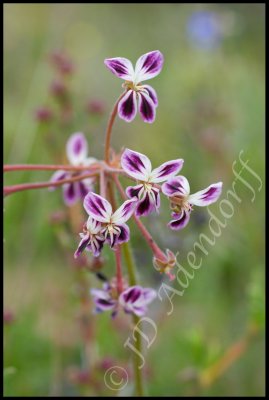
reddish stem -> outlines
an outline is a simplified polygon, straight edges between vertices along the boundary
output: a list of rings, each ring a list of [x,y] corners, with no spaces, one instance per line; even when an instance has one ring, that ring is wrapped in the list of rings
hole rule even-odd
[[[118,104],[119,102],[125,94],[127,92],[123,92],[120,96],[116,102],[110,115],[110,116],[107,127],[105,141],[105,152],[104,156],[106,163],[108,163],[109,165],[110,159],[110,144],[111,140],[112,128],[115,120],[116,114],[117,116]]]
[[[167,258],[163,252],[156,243],[144,225],[138,217],[134,214],[132,216],[142,235],[145,239],[152,250],[155,256],[159,259],[165,261],[167,260]],[[113,175],[112,176],[112,177],[123,199],[126,201],[127,197],[123,188],[117,176]]]
[[[89,170],[96,168],[100,168],[100,164],[98,163],[94,163],[89,166],[82,166],[62,165],[48,165],[36,164],[38,165],[30,164],[24,164],[8,165],[4,165],[3,169],[5,173],[6,172],[14,171],[33,170],[68,170],[72,171]]]
[[[50,187],[54,187],[61,186],[66,183],[70,183],[78,181],[91,177],[96,176],[96,172],[88,174],[86,174],[77,176],[72,178],[60,180],[56,182],[41,182],[21,184],[9,186],[4,187],[4,195],[6,196],[19,191],[29,190],[34,189],[38,189]]]

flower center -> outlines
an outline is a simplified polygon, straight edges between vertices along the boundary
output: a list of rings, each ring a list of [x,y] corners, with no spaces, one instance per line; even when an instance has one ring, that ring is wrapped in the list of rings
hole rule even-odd
[[[122,86],[124,88],[128,90],[132,90],[137,92],[142,90],[143,89],[143,85],[140,84],[142,83],[135,84],[134,82],[130,81],[125,81]]]
[[[182,210],[189,211],[192,209],[190,204],[188,202],[187,198],[184,196],[175,196],[170,199],[170,206],[173,212],[180,213]]]
[[[148,193],[150,193],[152,189],[152,184],[148,182],[143,182],[144,190]]]

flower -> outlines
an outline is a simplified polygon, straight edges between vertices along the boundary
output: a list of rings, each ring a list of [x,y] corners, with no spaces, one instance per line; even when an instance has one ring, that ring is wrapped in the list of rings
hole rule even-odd
[[[148,85],[142,85],[141,82],[155,77],[160,73],[163,65],[163,56],[160,51],[156,50],[143,55],[138,59],[134,69],[130,60],[120,57],[105,59],[104,63],[112,73],[120,78],[125,80],[123,86],[126,90],[125,94],[118,104],[118,116],[128,122],[132,121],[135,118],[138,107],[142,118],[146,122],[151,123],[155,120],[156,109],[158,102],[157,95],[154,89]]]
[[[83,205],[86,211],[89,215],[91,217],[102,224],[102,228],[100,232],[104,237],[106,241],[110,242],[110,247],[113,248],[117,244],[125,242],[129,240],[130,234],[128,226],[125,223],[131,216],[133,213],[136,205],[137,199],[133,199],[125,201],[113,214],[111,205],[106,199],[92,192],[90,192],[85,196]]]
[[[66,148],[66,152],[69,163],[74,166],[90,166],[96,159],[87,157],[88,151],[88,146],[87,142],[83,133],[77,132],[72,135],[67,142]],[[76,201],[85,197],[85,196],[92,188],[93,178],[86,178],[81,181],[63,184],[63,196],[65,204],[69,206],[73,205]],[[73,172],[61,170],[57,170],[53,175],[50,182],[56,182],[60,180],[67,179],[71,178],[82,173],[80,172]],[[53,190],[56,188],[52,187],[48,190]]]
[[[76,258],[82,253],[84,249],[86,249],[92,252],[95,257],[98,257],[103,246],[104,240],[104,238],[100,231],[102,227],[100,222],[97,221],[90,217],[89,217],[83,229],[83,233],[80,233],[80,237],[82,238],[74,255],[75,259]]]
[[[217,201],[221,193],[222,189],[222,182],[215,183],[209,186],[205,189],[197,192],[197,193],[190,195],[190,188],[188,180],[183,176],[177,176],[170,179],[162,185],[162,192],[169,197],[171,202],[172,214],[173,220],[169,222],[168,226],[174,230],[178,230],[184,228],[188,223],[190,218],[190,214],[192,210],[192,205],[202,206],[206,206],[211,204]]]
[[[127,187],[126,193],[129,198],[137,197],[140,201],[137,203],[136,214],[138,216],[145,216],[154,210],[158,210],[160,206],[160,188],[153,184],[165,181],[165,180],[179,172],[183,165],[184,160],[180,159],[169,161],[162,164],[159,167],[152,170],[152,166],[150,160],[143,154],[127,149],[122,153],[121,162],[122,167],[127,174],[133,178],[138,179],[139,185]]]
[[[112,317],[115,317],[120,307],[127,313],[132,313],[138,316],[143,316],[147,311],[147,306],[156,296],[156,291],[150,288],[144,288],[137,285],[126,288],[119,296],[115,286],[106,282],[103,286],[103,289],[91,289],[90,292],[93,297],[94,302],[96,307],[95,312],[99,313],[105,311],[112,311]]]
[[[171,250],[167,249],[166,252],[166,256],[164,257],[160,257],[154,256],[153,260],[153,264],[156,270],[160,272],[160,273],[164,273],[169,277],[170,281],[173,281],[176,277],[171,271],[174,267],[176,263],[176,256]]]

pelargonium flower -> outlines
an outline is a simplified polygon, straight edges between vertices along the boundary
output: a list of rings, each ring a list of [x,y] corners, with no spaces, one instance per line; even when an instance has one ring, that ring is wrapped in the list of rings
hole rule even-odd
[[[121,162],[122,167],[127,174],[138,181],[140,183],[135,186],[130,186],[126,188],[126,193],[129,198],[137,197],[139,201],[137,205],[136,212],[136,216],[145,216],[154,210],[158,210],[160,206],[160,188],[153,184],[162,182],[175,175],[180,171],[183,165],[184,161],[183,159],[171,160],[160,165],[159,167],[152,170],[152,166],[150,161],[146,155],[127,149],[122,153]]]
[[[86,249],[92,252],[95,257],[99,256],[103,246],[104,241],[104,237],[101,233],[102,226],[100,222],[97,221],[90,217],[89,217],[83,228],[83,233],[80,233],[80,237],[82,238],[74,255],[75,259],[76,258]]]
[[[206,188],[191,195],[190,192],[190,188],[188,180],[183,176],[177,176],[170,179],[162,185],[162,192],[170,198],[172,213],[173,220],[169,222],[168,226],[174,230],[178,230],[184,228],[188,224],[193,205],[200,206],[207,206],[217,201],[221,193],[222,189],[222,181],[211,185]]]
[[[118,77],[125,80],[123,86],[126,90],[126,93],[120,101],[118,105],[118,116],[128,122],[132,121],[136,116],[138,108],[142,118],[145,122],[151,123],[155,120],[156,108],[158,105],[158,99],[155,90],[149,85],[142,85],[141,82],[147,80],[152,79],[160,73],[163,65],[163,56],[160,51],[156,50],[143,55],[138,59],[134,68],[130,60],[119,57],[107,59],[104,62],[110,71]]]
[[[125,201],[117,210],[113,213],[111,205],[106,199],[92,192],[90,192],[85,196],[83,204],[85,209],[89,216],[96,220],[100,222],[102,226],[100,233],[104,235],[105,240],[109,242],[112,249],[116,244],[119,244],[128,241],[130,236],[129,228],[125,223],[132,215],[136,206],[137,198]]]
[[[66,152],[67,158],[70,164],[74,166],[89,166],[97,160],[95,158],[87,157],[88,153],[88,145],[85,137],[83,133],[77,132],[72,135],[67,142],[66,147]],[[81,181],[63,184],[63,196],[65,204],[69,206],[73,205],[77,201],[84,198],[87,193],[92,190],[93,178],[86,178]],[[56,182],[60,180],[67,179],[71,178],[80,174],[85,174],[85,171],[73,172],[61,170],[57,170],[53,175],[50,182]],[[56,187],[52,187],[48,190],[54,190]]]
[[[103,289],[91,289],[90,292],[93,297],[94,302],[96,307],[95,311],[99,313],[105,311],[112,311],[112,316],[115,317],[120,307],[127,313],[132,313],[138,316],[143,316],[147,311],[147,306],[156,296],[156,291],[150,288],[144,288],[138,285],[129,287],[125,289],[119,296],[116,288],[108,283],[103,284]]]

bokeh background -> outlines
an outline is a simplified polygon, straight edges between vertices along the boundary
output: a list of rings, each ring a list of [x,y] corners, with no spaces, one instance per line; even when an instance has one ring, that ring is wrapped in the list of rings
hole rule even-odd
[[[103,60],[110,57],[123,56],[133,61],[146,52],[158,49],[165,55],[163,72],[151,82],[158,94],[159,102],[156,121],[153,125],[145,124],[138,116],[131,125],[117,119],[114,129],[113,146],[117,151],[125,146],[148,155],[155,166],[167,160],[180,157],[185,159],[183,174],[190,180],[193,191],[199,190],[218,180],[223,180],[223,199],[235,179],[232,168],[243,149],[242,159],[249,160],[249,166],[264,180],[264,10],[264,4],[245,4],[84,4],[4,4],[4,163],[49,163],[62,160],[67,139],[74,131],[82,131],[87,135],[91,155],[101,159],[104,148],[104,133],[109,113],[121,90],[121,82],[104,67]],[[95,275],[71,260],[79,238],[71,235],[60,190],[51,193],[45,189],[14,194],[4,199],[4,396],[116,395],[102,385],[103,372],[110,363],[129,367],[130,354],[123,345],[130,331],[123,317],[113,323],[107,314],[92,316],[88,287],[102,285]],[[259,192],[257,179],[245,171],[242,175],[255,191],[254,202],[250,190],[242,184],[237,184],[242,203],[234,202],[234,214],[212,248],[182,297],[174,296],[174,312],[167,317],[170,304],[156,300],[148,314],[157,322],[158,337],[148,350],[145,377],[148,395],[249,396],[264,394],[264,188]],[[196,209],[191,222],[182,232],[170,232],[166,226],[169,217],[168,202],[163,198],[161,216],[152,216],[144,221],[161,247],[179,251],[180,264],[187,266],[186,256],[201,233],[209,232],[207,210]],[[131,222],[133,251],[138,262],[140,283],[159,289],[162,277],[153,269],[150,252]],[[11,172],[5,175],[5,184],[49,180],[50,172]],[[64,88],[59,87],[60,78],[54,63],[57,51],[71,58],[71,66],[64,79]],[[71,106],[57,121],[46,114],[48,110],[60,115],[62,90],[67,90]],[[109,278],[114,274],[111,254],[106,249],[104,272]],[[91,330],[90,338],[83,337],[83,317]],[[95,361],[99,365],[93,374],[91,368]],[[210,208],[220,215],[217,204]],[[124,393],[131,394],[131,383]]]

